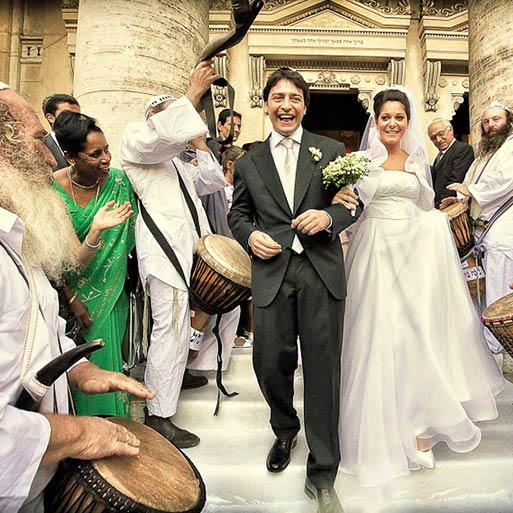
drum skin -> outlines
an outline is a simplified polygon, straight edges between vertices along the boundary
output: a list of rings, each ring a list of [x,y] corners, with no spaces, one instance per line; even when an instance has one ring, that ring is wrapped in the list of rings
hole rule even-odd
[[[135,456],[114,456],[91,461],[67,460],[60,467],[46,491],[46,510],[55,513],[196,513],[202,512],[206,499],[205,486],[199,473],[190,460],[178,449],[158,433],[145,425],[125,418],[111,417],[110,421],[124,426],[135,435],[141,442],[139,454]]]
[[[483,323],[492,333],[512,357],[513,355],[513,294],[509,294],[488,306],[483,312],[481,319]]]

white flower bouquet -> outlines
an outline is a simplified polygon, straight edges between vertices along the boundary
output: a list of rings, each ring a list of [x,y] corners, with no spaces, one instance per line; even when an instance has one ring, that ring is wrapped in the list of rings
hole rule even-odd
[[[324,167],[322,172],[323,176],[322,180],[326,189],[331,189],[338,190],[347,185],[353,185],[361,178],[369,174],[369,167],[370,159],[360,154],[355,153],[344,156],[338,156],[335,160],[330,162]]]

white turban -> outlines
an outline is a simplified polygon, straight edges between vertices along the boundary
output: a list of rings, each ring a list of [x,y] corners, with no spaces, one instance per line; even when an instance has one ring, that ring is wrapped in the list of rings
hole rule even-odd
[[[160,96],[155,96],[151,98],[150,99],[147,103],[145,107],[144,116],[145,114],[145,120],[149,118],[150,109],[155,107],[169,100],[176,100],[177,98],[173,96],[169,95],[158,95]]]

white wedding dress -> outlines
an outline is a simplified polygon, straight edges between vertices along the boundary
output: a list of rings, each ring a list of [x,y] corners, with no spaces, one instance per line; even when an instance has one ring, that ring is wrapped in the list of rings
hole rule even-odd
[[[498,416],[494,396],[503,389],[503,377],[483,338],[482,329],[466,286],[446,215],[434,209],[425,211],[419,207],[420,184],[416,174],[400,171],[383,171],[372,200],[365,208],[349,246],[346,262],[348,285],[342,357],[342,382],[340,436],[343,471],[357,475],[363,485],[379,486],[420,466],[416,437],[422,438],[430,448],[442,440],[455,452],[468,452],[480,443],[481,431],[473,422],[493,419]]]

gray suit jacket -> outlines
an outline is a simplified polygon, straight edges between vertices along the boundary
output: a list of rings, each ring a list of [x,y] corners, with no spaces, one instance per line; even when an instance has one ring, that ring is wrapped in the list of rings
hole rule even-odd
[[[356,220],[343,205],[330,205],[335,192],[327,192],[322,183],[322,168],[339,155],[345,155],[343,144],[328,138],[313,134],[305,130],[302,138],[296,175],[294,211],[290,210],[270,149],[269,139],[237,161],[234,179],[235,188],[232,207],[229,216],[229,224],[235,239],[251,254],[248,242],[250,234],[256,230],[264,231],[282,246],[282,253],[268,260],[264,260],[254,257],[252,268],[252,292],[255,305],[259,307],[269,306],[280,288],[291,254],[291,248],[295,232],[290,228],[291,220],[308,209],[322,209],[329,213],[333,220],[331,232],[324,231],[312,236],[297,233],[305,252],[325,286],[336,299],[344,299],[346,294],[346,285],[343,258],[339,233]],[[317,148],[322,152],[322,159],[316,163],[308,150],[311,146]]]

